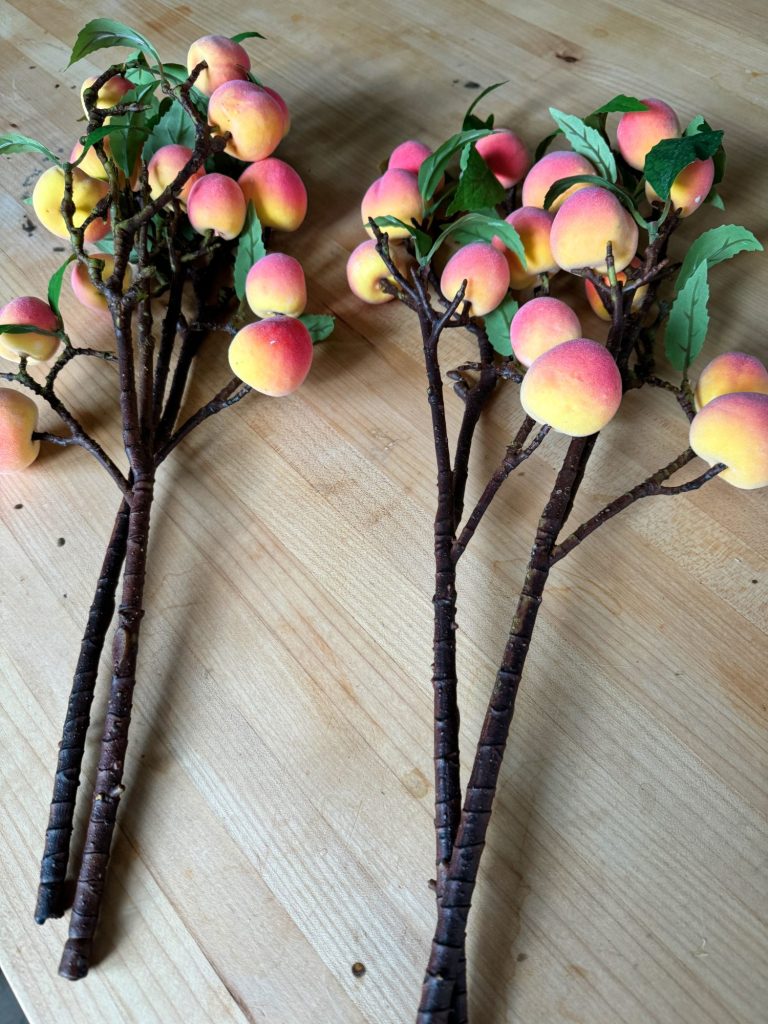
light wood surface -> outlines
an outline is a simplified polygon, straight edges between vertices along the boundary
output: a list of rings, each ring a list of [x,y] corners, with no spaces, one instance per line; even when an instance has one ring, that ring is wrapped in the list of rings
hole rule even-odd
[[[295,124],[283,150],[308,182],[311,208],[305,227],[285,244],[307,267],[312,311],[334,311],[339,323],[301,392],[286,400],[250,398],[185,441],[161,475],[129,766],[94,971],[75,985],[55,975],[67,920],[36,926],[31,916],[57,744],[79,638],[118,496],[98,465],[74,449],[46,454],[30,472],[0,480],[0,963],[32,1023],[257,1021],[272,1024],[403,1024],[413,1018],[433,922],[430,644],[433,463],[416,324],[404,309],[363,307],[345,290],[344,261],[362,236],[358,200],[391,147],[408,136],[435,143],[456,129],[477,84],[510,79],[492,107],[533,144],[549,130],[548,105],[584,114],[618,92],[665,97],[685,119],[700,111],[728,134],[727,213],[704,209],[685,225],[688,238],[723,220],[746,224],[766,241],[768,55],[762,0],[484,2],[218,3],[215,22],[194,4],[14,0],[0,5],[0,130],[18,129],[67,153],[77,133],[79,82],[104,65],[94,59],[64,71],[76,29],[95,14],[121,18],[152,37],[165,59],[183,61],[188,43],[205,32],[263,31],[270,41],[248,43],[258,73],[285,95]],[[766,734],[766,493],[740,493],[718,481],[692,496],[640,503],[554,570],[521,692],[471,927],[472,1003],[477,1024],[764,1024],[768,997],[768,738]],[[461,565],[459,645],[465,764],[469,759],[506,633],[534,523],[564,445],[548,443],[503,492]],[[685,428],[669,395],[636,393],[601,440],[576,509],[579,518],[666,462],[685,446]],[[18,155],[2,163],[0,195],[1,300],[43,288],[61,258],[44,229],[25,234],[22,201],[42,163]],[[709,353],[735,348],[765,355],[766,258],[749,255],[713,270]],[[68,367],[62,391],[117,451],[118,432],[109,366]],[[518,413],[512,392],[498,399],[478,436],[470,498],[496,464]],[[214,342],[188,402],[195,405],[225,379],[224,350]],[[75,337],[106,342],[108,332],[64,293],[63,310]],[[451,338],[446,367],[469,351]],[[448,394],[453,426],[460,403]]]

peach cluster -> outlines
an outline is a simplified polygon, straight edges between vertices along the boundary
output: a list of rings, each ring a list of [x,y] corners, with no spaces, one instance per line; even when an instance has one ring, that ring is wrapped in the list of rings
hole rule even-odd
[[[727,468],[720,474],[722,479],[740,489],[752,489],[768,486],[768,370],[757,358],[739,352],[728,352],[712,360],[701,373],[695,392],[697,411],[690,428],[690,445],[697,455],[712,465],[723,463]]]
[[[42,331],[58,331],[60,326],[57,316],[46,301],[33,296],[22,296],[12,300],[0,309],[0,324],[35,327]],[[45,361],[53,356],[59,346],[59,338],[49,334],[32,332],[16,333],[2,332],[0,336],[0,357],[17,362],[22,356],[39,361]]]

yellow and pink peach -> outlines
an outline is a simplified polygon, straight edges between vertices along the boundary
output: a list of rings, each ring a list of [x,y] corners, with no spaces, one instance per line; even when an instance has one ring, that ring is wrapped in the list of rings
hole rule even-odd
[[[502,253],[490,243],[480,241],[469,243],[456,251],[448,260],[441,276],[440,287],[443,294],[448,300],[452,300],[465,280],[466,284],[464,299],[470,303],[470,314],[476,316],[483,316],[495,309],[503,300],[509,288],[510,275],[507,261]]]
[[[596,287],[589,279],[585,279],[585,293],[590,306],[595,314],[602,320],[609,322],[611,317]],[[648,285],[643,285],[635,290],[632,296],[631,311],[636,313],[641,308],[648,290]],[[617,280],[623,285],[627,284],[628,276],[625,271],[619,271],[616,275]],[[639,268],[641,264],[640,259],[634,258],[629,265],[633,268]],[[610,280],[604,276],[603,281],[607,286]]]
[[[107,109],[122,103],[127,93],[135,87],[134,83],[122,76],[115,75],[102,85],[97,94],[96,107],[100,109]],[[81,101],[84,112],[88,117],[88,111],[85,104],[85,93],[96,81],[96,76],[86,78],[81,87]]]
[[[97,152],[95,147],[91,146],[78,166],[85,174],[94,179],[108,181],[108,173]],[[74,146],[70,154],[69,160],[72,164],[78,161],[83,151],[83,147],[82,143],[78,141]],[[104,148],[107,155],[109,154],[109,140],[107,136],[103,141]]]
[[[423,163],[432,153],[432,149],[419,140],[407,140],[395,147],[390,156],[386,167],[390,170],[400,169],[417,175]]]
[[[722,462],[727,467],[720,475],[723,480],[738,488],[753,489],[768,486],[768,395],[755,392],[732,392],[712,399],[698,412],[691,423],[689,443],[694,452],[712,466]]]
[[[265,85],[261,85],[265,92],[273,99],[280,109],[283,120],[283,138],[287,135],[291,126],[291,118],[288,106],[282,95],[272,88]]]
[[[565,302],[551,296],[541,296],[529,300],[521,305],[510,322],[510,341],[514,355],[521,364],[528,367],[543,353],[564,342],[580,338],[582,334],[581,324],[577,315]]]
[[[415,220],[420,223],[424,216],[424,207],[416,175],[408,171],[399,169],[390,169],[370,185],[364,196],[361,206],[362,219],[368,233],[373,237],[373,233],[368,224],[368,219],[389,216],[395,217],[407,224]],[[396,226],[382,228],[392,241],[400,240],[409,237],[407,229]]]
[[[82,306],[103,313],[108,311],[108,304],[106,298],[91,279],[88,268],[84,263],[76,262],[73,267],[70,280],[73,293]],[[111,255],[92,253],[89,258],[102,262],[101,275],[102,282],[106,282],[114,272],[114,259]],[[131,267],[127,264],[124,276],[124,288],[130,284],[131,278]]]
[[[601,273],[607,273],[606,257],[607,243],[612,242],[614,264],[617,272],[628,266],[636,253],[638,241],[638,225],[612,193],[605,189],[593,186],[580,190],[568,198],[555,215],[550,237],[553,258],[562,269],[569,271],[590,267]]]
[[[207,65],[196,80],[196,87],[207,96],[211,96],[218,87],[227,82],[235,80],[247,80],[251,65],[248,54],[242,46],[227,37],[219,35],[208,35],[198,39],[190,45],[187,57],[187,69],[190,73],[200,63],[204,61]]]
[[[554,430],[572,436],[587,436],[602,430],[616,413],[621,403],[622,391],[621,375],[613,358],[604,347],[589,339],[580,338],[564,342],[546,351],[533,362],[525,374],[520,392],[521,403],[526,413],[538,422],[549,424]]]
[[[310,369],[313,353],[312,339],[306,327],[300,320],[285,316],[275,316],[247,325],[236,334],[229,347],[229,363],[234,374],[255,390],[267,395],[278,397],[290,394],[302,384]]]
[[[190,160],[193,154],[191,149],[183,145],[174,143],[160,147],[152,155],[147,166],[148,179],[151,199],[157,199],[176,178]],[[177,194],[182,208],[186,208],[186,204],[191,190],[195,183],[206,174],[205,168],[201,165],[184,184]]]
[[[505,188],[509,188],[520,182],[532,164],[528,149],[522,139],[509,129],[502,129],[476,140],[476,149],[498,181]]]
[[[57,316],[46,301],[33,296],[22,296],[12,300],[0,309],[0,324],[38,327],[42,331],[58,331],[60,326]],[[0,356],[15,362],[22,356],[41,361],[49,360],[57,350],[59,343],[58,337],[30,332],[16,334],[3,332],[0,336]]]
[[[272,157],[252,163],[242,174],[238,180],[247,202],[252,202],[260,222],[263,226],[289,232],[297,229],[303,223],[307,210],[307,195],[306,188],[300,176],[293,167],[278,158]]]
[[[760,360],[743,352],[732,351],[717,356],[707,364],[700,374],[695,391],[695,400],[697,409],[701,409],[714,399],[723,395],[735,392],[751,392],[768,394],[768,370]]]
[[[40,441],[32,438],[38,423],[38,407],[29,396],[10,388],[0,388],[0,473],[15,472],[26,468],[38,457]]]
[[[376,240],[367,238],[354,249],[347,262],[347,281],[352,292],[360,299],[370,304],[381,304],[391,301],[395,296],[384,290],[382,284],[386,281],[395,286],[397,281],[390,273],[376,249]],[[390,255],[397,269],[407,278],[411,261],[407,251],[393,243],[390,247]]]
[[[187,208],[190,223],[195,230],[202,234],[208,231],[213,231],[214,235],[229,240],[236,238],[243,229],[246,216],[246,199],[238,182],[223,174],[217,173],[209,173],[196,181],[189,193]]]
[[[707,197],[713,185],[715,170],[713,158],[694,161],[686,167],[677,175],[672,183],[669,196],[672,209],[677,210],[682,218],[686,218],[698,209]],[[647,181],[645,187],[646,196],[650,202],[661,202],[660,197]]]
[[[46,228],[59,238],[68,239],[69,235],[60,207],[64,196],[64,173],[61,167],[55,166],[44,171],[35,184],[32,195],[32,205],[39,220]],[[73,188],[72,196],[75,207],[73,218],[74,227],[80,227],[100,200],[108,194],[108,183],[87,176],[79,167],[72,170]],[[109,229],[109,218],[93,220],[85,230],[85,242],[96,242],[105,236]]]
[[[593,175],[597,173],[591,162],[581,155],[571,151],[554,151],[545,155],[531,167],[523,182],[521,198],[523,206],[533,206],[543,208],[546,196],[552,185],[557,181],[564,178],[579,175]],[[588,187],[588,183],[575,183],[552,203],[550,209],[553,213],[558,210],[565,200],[579,190]]]
[[[642,171],[649,151],[662,140],[680,137],[680,128],[677,116],[672,108],[660,99],[645,99],[641,101],[649,109],[642,111],[627,112],[622,115],[617,126],[617,144],[620,152],[626,162],[635,169]]]
[[[263,160],[272,154],[283,137],[284,127],[284,114],[276,100],[260,86],[249,81],[229,80],[218,86],[209,99],[208,120],[218,134],[230,132],[231,136],[226,143],[225,151],[235,158],[249,162]]]
[[[494,238],[492,244],[502,252],[507,260],[510,272],[510,287],[517,290],[528,288],[534,283],[538,275],[555,271],[559,269],[551,251],[550,238],[553,216],[550,212],[537,207],[529,207],[523,206],[508,215],[505,220],[516,229],[524,248],[526,264],[524,268],[520,259],[513,251],[508,249],[498,237]]]
[[[284,253],[274,252],[264,256],[253,264],[246,277],[245,286],[246,299],[253,313],[262,318],[282,314],[292,317],[300,317],[306,306],[307,296],[305,275],[302,267],[298,260]]]

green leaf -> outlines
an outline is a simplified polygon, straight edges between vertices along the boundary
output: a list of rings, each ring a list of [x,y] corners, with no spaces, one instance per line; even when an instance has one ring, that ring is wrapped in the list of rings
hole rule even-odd
[[[575,175],[557,180],[549,189],[544,200],[544,208],[549,209],[557,197],[565,192],[573,185],[579,183],[585,183],[603,188],[613,193],[618,198],[640,226],[647,230],[648,223],[639,212],[631,196],[621,187],[603,178],[593,175]]]
[[[665,139],[656,144],[649,152],[645,159],[644,171],[646,178],[654,190],[663,201],[669,198],[671,186],[677,176],[683,169],[696,160],[701,160],[713,156],[721,146],[724,131],[701,130],[692,135],[676,139]]]
[[[188,72],[185,65],[170,62],[162,64],[163,73],[168,80],[177,85],[183,84],[186,80],[188,76]]]
[[[297,318],[307,327],[314,344],[316,344],[326,339],[333,332],[335,325],[335,317],[328,315],[306,314]]]
[[[240,43],[246,39],[253,38],[266,39],[266,37],[260,33],[253,31],[242,32],[230,37],[232,42]]]
[[[59,300],[65,271],[67,267],[76,257],[72,253],[54,273],[49,280],[48,289],[48,302],[56,315],[61,321],[61,316],[59,306]]]
[[[463,130],[476,130],[489,129],[493,128],[495,115],[491,114],[484,120],[474,114],[470,114],[464,117]]]
[[[475,117],[473,113],[476,108],[483,98],[493,91],[508,83],[507,81],[503,81],[491,85],[484,89],[471,103],[464,116],[462,130],[465,131],[480,127],[488,127],[480,119]],[[471,118],[473,123],[468,123]],[[475,122],[480,122],[480,124],[474,123]]]
[[[721,210],[725,210],[725,204],[721,197],[715,188],[713,186],[703,203],[711,205],[717,209]]]
[[[151,130],[151,134],[144,148],[144,157],[147,161],[157,150],[166,145],[173,144],[180,144],[191,149],[195,146],[196,132],[194,123],[179,102],[171,102],[160,115],[159,119]]]
[[[573,115],[566,114],[551,106],[549,113],[574,150],[591,161],[601,176],[614,183],[617,177],[616,162],[608,144],[598,130],[588,125],[581,119]]]
[[[383,228],[394,226],[402,227],[407,230],[414,240],[417,259],[421,261],[422,257],[429,249],[432,243],[431,236],[424,231],[393,216],[374,217],[374,221],[378,227]]]
[[[510,322],[520,306],[512,296],[508,296],[501,304],[484,318],[485,328],[489,340],[494,350],[503,356],[508,357],[512,355],[510,336]]]
[[[671,307],[665,333],[665,352],[672,366],[685,374],[693,360],[697,357],[703,346],[709,325],[709,316],[707,308],[709,293],[706,262],[701,262],[688,278],[683,288],[679,290]]]
[[[710,268],[744,251],[763,251],[763,247],[751,231],[741,226],[731,224],[719,226],[704,232],[689,247],[677,277],[676,288],[680,291],[698,267],[703,263]]]
[[[551,143],[560,135],[560,131],[555,131],[541,140],[537,146],[534,155],[534,163],[539,161],[545,154]]]
[[[22,199],[22,203],[25,205],[32,206],[33,204],[33,199],[31,195],[29,195]]]
[[[18,324],[0,324],[0,334],[4,333],[11,334],[19,334],[34,333],[49,336],[58,337],[60,332],[43,329],[34,325]]]
[[[0,134],[0,155],[8,155],[20,152],[39,152],[61,167],[62,161],[44,145],[29,137],[20,134],[12,133]]]
[[[491,129],[477,129],[458,133],[451,137],[424,161],[419,169],[418,182],[422,196],[426,202],[433,196],[448,164],[457,152],[463,149],[466,144],[491,134]]]
[[[262,235],[262,226],[257,215],[253,203],[249,200],[245,224],[239,238],[234,267],[234,283],[237,296],[241,301],[245,294],[245,282],[248,272],[254,264],[266,254],[266,250]]]
[[[493,174],[485,161],[476,149],[474,143],[468,143],[462,152],[461,163],[461,171],[457,189],[451,202],[446,211],[447,217],[461,211],[477,211],[487,207],[495,206],[503,201],[506,193]]]
[[[644,111],[649,109],[645,103],[635,97],[619,94],[600,107],[593,111],[591,116],[613,113],[614,112],[627,112]]]
[[[497,236],[506,247],[516,254],[520,260],[522,267],[526,268],[526,259],[524,247],[519,235],[513,226],[504,220],[475,212],[469,213],[458,219],[443,230],[431,247],[418,261],[422,265],[428,263],[446,239],[459,231],[462,237],[474,241],[481,240],[490,242]]]
[[[142,35],[133,29],[118,21],[105,18],[99,18],[89,22],[79,32],[70,57],[68,67],[99,49],[111,47],[131,47],[150,53],[159,63],[160,59],[158,53],[149,41]]]

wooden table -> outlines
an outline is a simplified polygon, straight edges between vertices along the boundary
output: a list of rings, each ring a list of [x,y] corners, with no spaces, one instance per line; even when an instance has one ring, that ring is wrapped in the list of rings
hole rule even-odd
[[[700,111],[728,134],[727,214],[704,208],[684,228],[688,238],[726,219],[766,235],[768,63],[765,7],[760,1],[525,3],[269,3],[258,9],[223,0],[214,24],[193,4],[13,0],[2,4],[1,121],[66,152],[79,133],[78,84],[105,65],[95,59],[63,71],[77,27],[96,14],[122,18],[152,37],[166,59],[183,60],[189,42],[204,33],[260,29],[270,41],[249,43],[256,71],[288,98],[295,124],[283,150],[308,183],[311,207],[305,228],[284,243],[308,268],[312,311],[334,311],[339,323],[302,391],[286,401],[251,398],[186,441],[161,476],[128,775],[94,971],[71,985],[55,975],[67,920],[35,926],[32,912],[56,746],[81,629],[117,498],[99,467],[76,449],[47,453],[30,472],[1,479],[0,963],[33,1024],[95,1021],[398,1024],[412,1020],[433,922],[430,644],[433,463],[416,324],[404,309],[364,307],[345,290],[344,261],[362,236],[357,205],[379,162],[404,137],[437,142],[456,129],[477,84],[509,79],[492,108],[533,143],[549,130],[548,105],[583,114],[618,92],[665,97],[686,119]],[[472,925],[474,1019],[481,1024],[763,1024],[768,1004],[766,645],[766,495],[714,483],[695,495],[638,505],[556,568],[519,702]],[[564,446],[546,445],[500,498],[462,565],[460,635],[464,754],[471,753],[540,506]],[[583,517],[685,447],[685,429],[670,395],[632,394],[599,445],[576,509]],[[43,289],[61,257],[50,234],[27,227],[23,198],[43,163],[20,155],[2,163],[2,299]],[[764,355],[768,260],[745,255],[714,270],[709,354],[733,348]],[[68,368],[62,392],[117,452],[119,440],[109,366]],[[479,437],[470,495],[497,462],[516,415],[512,392],[497,402]],[[62,309],[75,337],[106,342],[109,332],[65,293]],[[190,406],[226,378],[221,349],[193,383]]]

